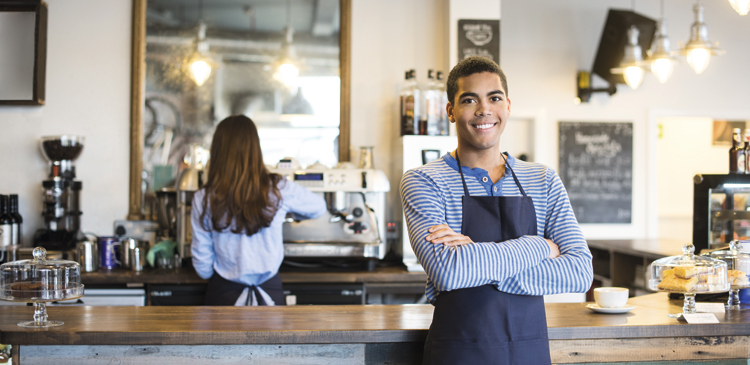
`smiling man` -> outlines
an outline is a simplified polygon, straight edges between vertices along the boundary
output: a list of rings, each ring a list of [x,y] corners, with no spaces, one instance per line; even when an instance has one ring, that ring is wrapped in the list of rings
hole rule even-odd
[[[452,69],[447,82],[448,103],[446,108],[450,121],[456,124],[458,147],[438,160],[406,172],[401,181],[401,196],[412,247],[428,276],[425,295],[436,308],[424,350],[424,364],[550,364],[550,356],[546,320],[542,295],[560,293],[587,292],[592,280],[591,255],[573,212],[564,186],[556,173],[544,165],[520,161],[502,150],[501,141],[511,109],[506,77],[496,63],[486,58],[472,57],[462,61]]]

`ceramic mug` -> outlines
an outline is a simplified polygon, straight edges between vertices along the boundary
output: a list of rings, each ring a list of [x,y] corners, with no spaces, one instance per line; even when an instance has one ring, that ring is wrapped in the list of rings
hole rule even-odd
[[[602,287],[594,289],[594,299],[599,307],[604,308],[620,308],[626,305],[629,295],[629,291],[627,288],[615,287]]]

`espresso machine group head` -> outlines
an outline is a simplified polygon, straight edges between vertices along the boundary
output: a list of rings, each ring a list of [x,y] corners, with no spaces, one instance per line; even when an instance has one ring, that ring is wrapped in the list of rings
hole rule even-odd
[[[58,136],[48,136],[40,138],[40,147],[44,156],[49,162],[49,171],[47,180],[42,181],[43,201],[43,215],[46,228],[38,230],[34,238],[34,246],[40,246],[48,250],[68,250],[74,248],[80,232],[80,217],[82,213],[79,204],[80,192],[82,188],[82,182],[75,180],[76,174],[74,163],[82,151],[85,137],[72,135],[62,135]]]

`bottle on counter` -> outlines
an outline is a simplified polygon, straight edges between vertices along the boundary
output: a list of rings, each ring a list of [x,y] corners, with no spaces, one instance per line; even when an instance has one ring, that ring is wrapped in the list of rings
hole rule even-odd
[[[433,135],[439,135],[439,110],[438,106],[439,102],[439,93],[434,75],[434,71],[430,69],[428,72],[428,77],[423,89],[423,107],[425,117],[423,118],[424,122],[424,133],[423,133],[423,128],[420,128],[420,134]]]
[[[0,195],[0,262],[5,262],[7,258],[7,248],[12,245],[12,219],[9,214],[8,205],[8,195]]]
[[[23,219],[19,212],[19,200],[17,194],[10,194],[9,197],[9,214],[12,220],[12,229],[13,235],[12,240],[12,244],[20,246],[22,245],[22,227]]]
[[[448,103],[448,99],[447,95],[446,86],[443,80],[443,71],[437,71],[436,78],[436,87],[438,95],[438,102],[439,116],[438,129],[440,135],[449,135],[449,125],[450,125],[447,114],[446,107]]]
[[[750,174],[750,129],[746,129],[745,132],[744,141],[745,141],[743,149],[744,150],[745,166],[745,172],[746,174]]]
[[[415,71],[413,69],[405,72],[405,82],[400,94],[401,116],[400,114],[401,130],[401,135],[412,135],[417,134],[418,130],[419,116],[419,88],[417,87]]]
[[[733,131],[732,146],[729,151],[729,162],[730,167],[729,172],[732,174],[743,174],[746,172],[745,165],[746,161],[745,157],[745,151],[741,145],[742,138],[741,129],[736,127]]]

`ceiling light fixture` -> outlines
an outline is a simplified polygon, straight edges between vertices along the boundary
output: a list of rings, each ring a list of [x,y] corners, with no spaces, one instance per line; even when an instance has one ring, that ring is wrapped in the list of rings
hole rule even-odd
[[[208,50],[209,46],[206,37],[206,24],[201,20],[198,27],[198,37],[196,41],[196,51],[191,58],[189,62],[189,76],[198,86],[202,86],[207,81],[210,76],[212,69],[210,57],[208,55]]]
[[[645,73],[642,55],[642,50],[638,42],[638,38],[640,33],[637,27],[633,25],[627,31],[628,42],[625,47],[624,56],[618,67],[611,69],[611,73],[616,74],[623,74],[626,84],[635,90],[639,87],[643,80]]]
[[[729,0],[729,1],[731,5],[734,9],[736,11],[742,16],[747,15],[750,10],[750,0]]]
[[[651,71],[661,83],[665,83],[672,73],[674,68],[675,58],[670,50],[670,41],[667,35],[667,23],[664,17],[664,1],[661,0],[661,17],[657,24],[655,36],[652,49],[648,51],[648,62],[650,62]]]
[[[680,53],[687,58],[688,63],[695,72],[699,74],[705,70],[709,63],[711,55],[720,55],[725,54],[723,50],[719,49],[717,43],[708,41],[708,34],[706,25],[703,16],[704,8],[698,0],[693,8],[695,20],[691,27],[691,34],[690,39],[686,45],[681,48]]]
[[[292,43],[293,41],[293,29],[291,26],[291,0],[287,0],[287,24],[284,30],[285,36],[281,49],[280,55],[276,63],[276,71],[273,77],[282,82],[289,88],[296,80],[299,75],[299,68],[295,65],[296,55],[295,49]]]

